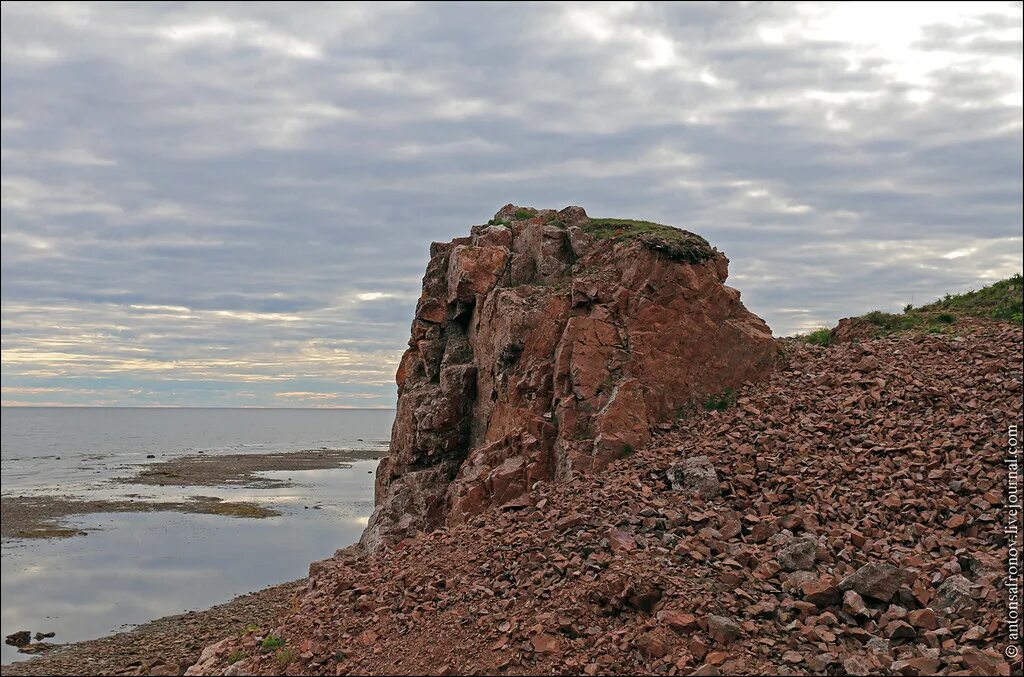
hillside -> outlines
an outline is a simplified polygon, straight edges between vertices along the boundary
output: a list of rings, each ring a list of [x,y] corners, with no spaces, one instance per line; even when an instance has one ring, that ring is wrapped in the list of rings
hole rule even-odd
[[[952,331],[958,322],[965,319],[990,319],[1008,322],[1020,325],[1024,314],[1024,281],[1020,273],[977,290],[958,294],[948,293],[941,299],[918,308],[908,304],[901,313],[889,313],[881,311],[873,311],[862,316],[841,320],[838,326],[832,329],[822,328],[800,338],[817,345],[828,345],[835,341],[869,338],[910,330],[940,333]]]
[[[1002,527],[1009,425],[1021,423],[1021,327],[993,320],[964,319],[954,332],[934,334],[912,331],[826,347],[784,340],[784,364],[764,383],[740,388],[727,406],[700,410],[658,427],[651,444],[612,464],[603,474],[535,484],[522,501],[363,557],[350,550],[312,566],[307,591],[280,624],[228,639],[208,649],[194,672],[280,674],[552,674],[1008,674],[1004,579],[1007,549]]]

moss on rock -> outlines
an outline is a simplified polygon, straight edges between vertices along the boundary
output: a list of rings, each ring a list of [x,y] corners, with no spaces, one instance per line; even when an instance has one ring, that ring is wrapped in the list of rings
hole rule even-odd
[[[715,250],[704,238],[694,233],[667,225],[646,221],[628,219],[592,218],[583,227],[584,231],[598,239],[626,240],[635,238],[649,248],[664,254],[674,261],[696,264],[703,262],[715,256]]]

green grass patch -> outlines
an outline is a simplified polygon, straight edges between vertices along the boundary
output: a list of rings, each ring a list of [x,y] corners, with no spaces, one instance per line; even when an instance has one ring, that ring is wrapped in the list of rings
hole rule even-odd
[[[536,213],[532,210],[521,208],[515,211],[513,216],[517,220],[527,220],[535,217]]]
[[[884,335],[906,330],[911,329],[921,323],[921,317],[913,314],[900,314],[888,313],[880,311],[872,311],[862,316],[862,319],[877,328],[876,333]]]
[[[705,239],[691,232],[654,222],[625,219],[598,218],[590,220],[582,226],[583,230],[597,239],[607,239],[618,240],[637,239],[649,248],[665,254],[673,260],[696,264],[710,259],[714,254],[714,250]]]
[[[238,662],[244,659],[246,655],[243,651],[239,650],[234,650],[226,659],[227,663],[230,665]]]
[[[269,635],[263,639],[260,645],[264,651],[273,651],[282,647],[285,645],[285,641],[281,638],[273,635]]]
[[[299,652],[293,647],[280,649],[275,655],[273,660],[281,666],[287,666],[297,658]]]
[[[1019,273],[1011,277],[980,289],[959,294],[948,294],[942,299],[917,309],[913,312],[922,313],[937,313],[942,316],[965,316],[994,319],[1020,324],[1024,323],[1024,280]]]
[[[806,343],[825,347],[831,345],[832,340],[831,331],[827,328],[823,327],[813,331],[806,335],[801,337]]]
[[[622,448],[621,456],[627,458],[635,454],[636,452],[635,448],[629,444],[624,444]]]
[[[734,390],[729,388],[720,393],[709,397],[705,400],[704,405],[705,410],[710,411],[723,411],[735,405],[736,403],[736,396]]]
[[[967,318],[991,319],[1024,325],[1024,299],[1022,274],[1018,274],[980,289],[959,294],[947,294],[941,299],[929,304],[917,307],[907,303],[902,313],[890,313],[876,310],[856,318],[873,327],[873,336],[884,336],[914,330],[929,334],[940,334],[949,332],[960,320]],[[800,337],[810,343],[828,345],[816,342],[819,331]]]
[[[942,299],[916,308],[908,303],[902,314],[873,311],[864,315],[860,319],[875,326],[875,336],[884,336],[911,330],[916,330],[931,334],[945,333],[962,318],[970,317],[1005,321],[1021,324],[1024,307],[1024,297],[1022,293],[1022,276],[1018,274],[975,291],[958,294],[948,294]]]

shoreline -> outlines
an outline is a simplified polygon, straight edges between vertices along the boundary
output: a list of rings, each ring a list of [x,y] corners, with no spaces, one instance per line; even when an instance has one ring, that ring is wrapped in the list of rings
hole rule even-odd
[[[22,661],[0,665],[0,675],[50,675],[57,674],[178,675],[197,661],[203,648],[211,642],[226,637],[259,630],[267,631],[281,614],[291,607],[295,595],[305,587],[306,579],[297,579],[238,596],[227,602],[199,611],[189,611],[152,620],[125,631],[90,640],[58,645],[53,649]]]
[[[280,473],[320,470],[343,471],[357,462],[377,460],[384,452],[379,449],[305,449],[300,451],[244,454],[190,454],[150,463],[134,463],[104,481],[104,486],[119,492],[91,499],[89,493],[61,495],[55,490],[36,495],[0,494],[3,518],[0,530],[5,546],[85,536],[108,528],[82,527],[75,518],[106,513],[170,513],[219,515],[236,518],[263,519],[289,513],[260,493],[300,486],[303,480]],[[25,652],[0,666],[1,674],[179,674],[198,659],[202,647],[217,639],[268,625],[290,606],[293,594],[305,584],[301,569],[285,575],[278,574],[251,583],[251,588],[234,589],[239,595],[210,608],[209,603],[189,603],[195,610],[133,619],[140,623],[120,632],[112,626],[97,638],[61,643],[61,637],[45,642],[53,647],[46,649],[37,641],[29,646],[39,646],[38,652]],[[174,488],[208,488],[208,495],[178,495]],[[5,634],[30,628],[32,621],[5,629]],[[243,497],[233,495],[237,489],[254,489]],[[309,501],[308,509],[320,509],[319,502]],[[165,609],[164,614],[187,608],[184,603],[176,609]]]
[[[109,484],[126,486],[191,487],[270,489],[292,486],[291,481],[258,476],[262,472],[320,470],[343,468],[353,461],[378,459],[384,452],[377,450],[320,449],[256,454],[189,455],[149,464],[135,464],[135,475],[110,479]],[[77,516],[113,512],[155,512],[162,511],[221,515],[239,518],[261,519],[280,515],[278,510],[260,504],[258,500],[232,501],[216,496],[196,496],[178,500],[148,499],[133,493],[114,499],[92,499],[52,494],[34,495],[0,495],[3,517],[0,535],[5,539],[42,540],[87,535],[87,531],[67,525],[66,519]]]

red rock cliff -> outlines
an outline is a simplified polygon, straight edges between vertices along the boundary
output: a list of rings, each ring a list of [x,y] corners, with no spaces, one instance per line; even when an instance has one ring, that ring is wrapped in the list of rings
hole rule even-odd
[[[399,397],[389,454],[378,465],[375,509],[361,542],[370,549],[446,524],[458,524],[479,511],[517,499],[536,481],[562,478],[573,471],[596,471],[649,441],[651,425],[671,419],[696,400],[769,374],[776,347],[766,324],[742,305],[739,292],[725,285],[728,259],[697,235],[657,224],[589,219],[581,207],[541,211],[507,205],[486,225],[473,227],[470,236],[433,244],[409,343],[396,375]]]

